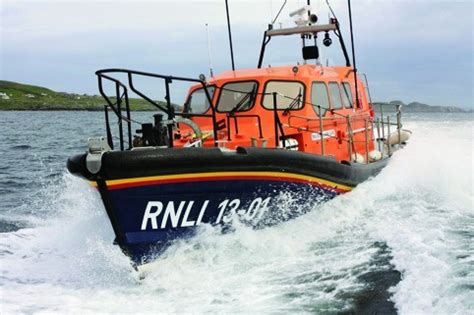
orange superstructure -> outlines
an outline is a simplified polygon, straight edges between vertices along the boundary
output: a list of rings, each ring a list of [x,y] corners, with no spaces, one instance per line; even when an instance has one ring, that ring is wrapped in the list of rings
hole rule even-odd
[[[221,128],[217,133],[220,146],[230,149],[234,149],[239,146],[255,146],[280,147],[284,144],[303,152],[332,156],[341,161],[350,161],[350,155],[357,153],[364,156],[374,148],[372,125],[373,112],[362,80],[358,81],[358,103],[355,99],[354,73],[351,67],[325,67],[318,65],[298,65],[291,68],[291,66],[229,71],[215,77],[208,81],[208,88],[212,93],[212,104],[216,111],[216,120],[221,123]],[[183,111],[195,114],[211,114],[212,108],[205,105],[195,110],[192,97],[203,89],[199,84],[190,88],[189,96]],[[208,117],[191,117],[208,136],[203,142],[203,146],[214,146],[212,134],[212,120]],[[183,137],[174,142],[176,146],[182,146],[189,142],[190,133],[183,132]],[[245,104],[236,110],[224,102],[235,101],[236,105],[249,94]],[[279,130],[275,134],[275,119],[278,119]],[[321,145],[321,133],[324,134],[324,143]],[[274,92],[276,97],[276,112],[274,106]],[[281,138],[275,142],[275,137]],[[349,131],[353,136],[349,137]]]

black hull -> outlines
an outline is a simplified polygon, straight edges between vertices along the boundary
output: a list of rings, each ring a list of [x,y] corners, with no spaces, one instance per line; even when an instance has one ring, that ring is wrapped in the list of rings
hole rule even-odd
[[[85,153],[68,159],[68,168],[71,173],[93,182],[97,185],[116,236],[116,241],[127,254],[138,264],[148,261],[151,253],[158,253],[175,239],[193,235],[201,223],[208,223],[214,225],[228,226],[236,218],[257,228],[276,224],[290,219],[309,211],[317,204],[330,200],[338,195],[349,191],[358,184],[377,174],[387,164],[387,159],[367,164],[340,163],[331,158],[280,149],[240,148],[236,151],[225,151],[215,148],[147,149],[128,151],[110,151],[103,154],[100,171],[94,175],[87,170]],[[286,195],[292,193],[292,203],[287,204]]]

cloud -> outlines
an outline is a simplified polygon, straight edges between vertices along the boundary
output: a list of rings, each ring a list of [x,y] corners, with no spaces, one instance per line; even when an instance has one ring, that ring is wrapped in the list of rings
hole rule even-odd
[[[100,67],[119,66],[193,76],[207,72],[208,64],[205,23],[210,23],[213,61],[215,73],[230,68],[224,0],[208,1],[45,1],[1,0],[0,46],[1,78],[49,86],[54,89],[95,93],[94,71]],[[473,1],[400,1],[352,1],[358,68],[367,73],[372,84],[374,98],[383,100],[397,98],[442,104],[472,106]],[[237,67],[254,67],[257,62],[263,32],[271,18],[278,10],[284,0],[243,1],[229,0]],[[272,39],[264,64],[295,63],[300,59],[300,39],[296,38]],[[332,0],[332,5],[342,25],[347,46],[349,43],[346,2]],[[334,37],[331,49],[321,48],[323,56],[338,64],[343,63],[342,55]],[[287,14],[307,1],[289,1],[279,20],[285,25],[293,25]],[[323,23],[327,19],[328,11],[325,1],[313,1],[313,8]]]

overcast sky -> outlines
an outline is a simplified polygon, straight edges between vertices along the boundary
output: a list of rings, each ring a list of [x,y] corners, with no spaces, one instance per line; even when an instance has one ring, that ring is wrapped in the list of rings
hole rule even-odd
[[[44,1],[0,0],[0,78],[48,87],[54,90],[80,93],[97,94],[95,70],[108,67],[123,67],[161,73],[196,77],[201,73],[208,73],[208,58],[205,23],[210,25],[214,73],[230,69],[224,0],[214,1],[131,1]],[[353,2],[353,12],[358,69],[368,75],[374,100],[389,100],[418,101],[434,105],[473,106],[473,19],[474,1],[424,0],[413,1],[395,0],[382,0],[376,1],[358,0]],[[263,32],[270,20],[277,12],[284,0],[229,0],[237,68],[247,68],[256,66]],[[301,58],[299,38],[272,39],[265,65],[296,64]],[[330,0],[342,25],[347,44],[349,43],[346,1]],[[330,64],[343,64],[342,56],[335,38],[330,49],[322,49],[323,63],[328,59]],[[290,0],[278,21],[289,27],[292,23],[287,14],[304,5],[306,1]],[[324,0],[313,0],[312,4],[321,21],[326,22],[328,13]]]

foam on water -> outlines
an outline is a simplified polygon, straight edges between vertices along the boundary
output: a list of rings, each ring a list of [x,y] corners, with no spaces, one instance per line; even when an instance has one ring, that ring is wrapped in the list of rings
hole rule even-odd
[[[474,231],[472,164],[473,144],[472,120],[458,122],[442,122],[419,121],[406,126],[414,130],[414,136],[407,148],[397,154],[379,176],[359,186],[352,192],[339,197],[294,220],[267,229],[257,230],[236,224],[234,232],[222,235],[217,227],[203,226],[196,237],[176,243],[140,273],[134,270],[127,259],[113,243],[113,233],[98,194],[82,181],[67,174],[33,195],[18,212],[19,220],[27,221],[29,227],[15,232],[0,233],[1,274],[0,287],[2,313],[27,312],[196,312],[303,312],[332,313],[354,310],[371,297],[368,292],[397,270],[402,273],[402,281],[388,284],[396,309],[405,314],[436,314],[451,313],[468,314],[474,307],[473,285],[474,279],[473,241]],[[16,212],[9,211],[13,221]]]
[[[370,184],[384,187],[375,194],[379,200],[379,207],[374,208],[373,220],[369,220],[374,237],[385,240],[392,250],[394,258],[392,261],[397,269],[403,272],[403,279],[394,290],[394,300],[401,313],[462,314],[471,313],[474,309],[474,201],[473,178],[473,147],[474,132],[472,120],[457,124],[448,121],[440,122],[423,122],[413,126],[417,134],[408,147],[396,157],[382,175],[374,179]]]

